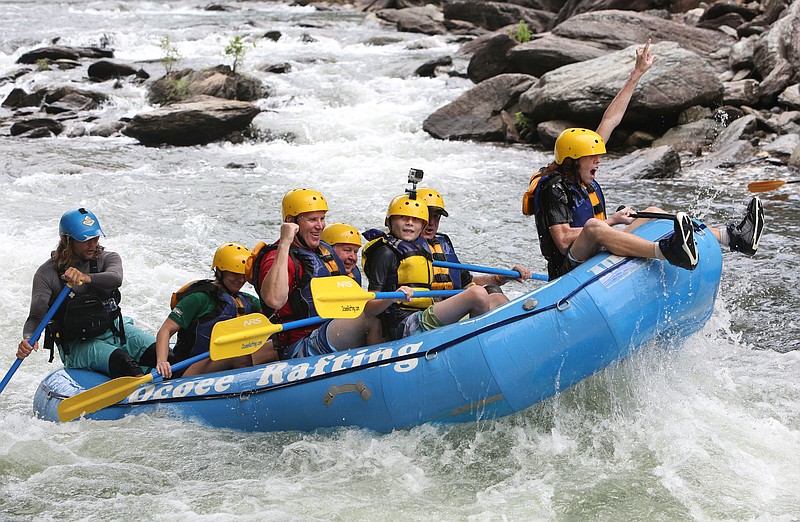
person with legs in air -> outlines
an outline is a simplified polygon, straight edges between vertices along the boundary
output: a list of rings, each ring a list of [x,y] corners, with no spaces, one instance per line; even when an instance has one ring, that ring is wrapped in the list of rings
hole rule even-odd
[[[628,80],[606,110],[596,132],[582,128],[568,128],[560,134],[555,143],[555,160],[532,176],[528,190],[523,199],[523,213],[536,216],[536,225],[542,253],[547,260],[549,279],[565,274],[603,249],[617,255],[661,259],[684,269],[694,270],[698,261],[692,220],[682,211],[675,214],[673,236],[654,243],[629,233],[643,223],[645,219],[634,219],[635,210],[626,206],[609,215],[606,210],[603,192],[595,178],[602,155],[606,153],[605,143],[624,116],[636,85],[656,58],[649,53],[649,39],[645,46],[637,49],[634,69]],[[749,203],[746,216],[740,224],[710,229],[722,246],[751,255],[757,250],[763,229],[763,206],[758,198],[753,198]],[[644,212],[664,212],[656,207],[648,207]],[[617,230],[614,225],[625,225],[625,230]]]

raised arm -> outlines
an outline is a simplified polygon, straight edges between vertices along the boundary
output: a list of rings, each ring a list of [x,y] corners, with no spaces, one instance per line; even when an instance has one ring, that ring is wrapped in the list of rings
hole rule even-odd
[[[606,110],[596,132],[607,142],[614,130],[620,123],[626,111],[635,88],[639,80],[654,62],[656,57],[650,54],[650,45],[651,41],[649,38],[645,45],[636,49],[636,57],[635,66],[628,79],[622,88],[609,105]]]

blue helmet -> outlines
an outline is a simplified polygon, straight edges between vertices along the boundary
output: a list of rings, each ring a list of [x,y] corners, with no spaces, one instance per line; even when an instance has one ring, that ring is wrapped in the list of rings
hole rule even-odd
[[[67,211],[63,214],[60,220],[59,227],[59,234],[68,236],[78,241],[83,242],[96,237],[104,236],[98,220],[94,214],[84,208],[78,208]]]

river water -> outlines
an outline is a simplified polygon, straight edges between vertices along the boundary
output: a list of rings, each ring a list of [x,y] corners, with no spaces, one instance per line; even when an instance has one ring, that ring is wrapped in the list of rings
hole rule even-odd
[[[800,327],[798,323],[798,188],[792,184],[764,196],[768,228],[756,258],[724,253],[725,271],[714,315],[705,329],[678,346],[653,345],[554,398],[509,418],[457,426],[425,426],[384,435],[352,428],[313,433],[239,433],[158,416],[140,416],[112,422],[82,421],[59,425],[32,417],[32,395],[41,378],[57,367],[42,352],[26,359],[0,398],[0,517],[4,520],[407,520],[749,520],[799,520],[800,464]],[[504,267],[520,262],[544,273],[532,219],[520,215],[520,197],[532,169],[546,164],[549,154],[529,147],[435,141],[420,129],[426,116],[470,87],[467,79],[411,77],[417,65],[446,54],[456,56],[456,69],[467,68],[456,44],[446,38],[393,32],[355,11],[317,12],[280,3],[227,3],[233,11],[205,11],[203,2],[41,1],[12,0],[1,3],[0,76],[11,73],[20,54],[60,37],[60,45],[87,46],[108,39],[118,60],[137,61],[154,77],[162,75],[160,39],[167,35],[182,56],[179,66],[204,67],[230,62],[222,50],[237,35],[249,38],[242,70],[263,80],[272,90],[254,124],[267,139],[239,145],[222,144],[185,148],[144,148],[129,138],[18,139],[0,135],[0,335],[4,344],[0,372],[11,366],[28,307],[32,275],[55,245],[58,217],[69,208],[85,205],[97,213],[107,236],[102,244],[122,255],[125,265],[124,310],[142,326],[155,332],[168,312],[170,293],[189,280],[207,276],[215,246],[232,239],[250,245],[278,237],[280,197],[289,189],[308,185],[324,192],[331,206],[328,222],[347,221],[361,229],[381,225],[388,200],[404,189],[409,167],[425,170],[425,184],[443,192],[450,214],[441,229],[452,236],[464,262]],[[748,180],[792,177],[790,170],[753,165],[731,172],[686,170],[679,180],[642,182],[602,177],[610,205],[683,209],[712,225],[738,220],[746,205]],[[113,101],[97,111],[98,116],[130,116],[147,109],[144,88],[125,81],[117,90],[109,82],[87,86],[111,95]],[[69,81],[85,88],[85,68],[71,71],[40,71],[17,80],[28,91]],[[256,71],[260,64],[291,63],[292,73],[274,76]],[[368,46],[362,42],[379,35],[400,38],[390,45]],[[260,38],[268,29],[282,31],[278,42]],[[514,282],[506,287],[513,297],[527,288]],[[5,99],[13,84],[0,85],[0,97]]]

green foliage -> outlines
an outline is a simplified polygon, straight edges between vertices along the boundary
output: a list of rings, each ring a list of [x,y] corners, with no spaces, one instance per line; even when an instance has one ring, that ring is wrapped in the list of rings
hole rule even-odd
[[[246,51],[245,46],[245,42],[241,36],[235,36],[224,49],[224,55],[233,58],[232,68],[232,72],[236,73],[239,66],[243,63]],[[255,43],[253,45],[255,48]]]
[[[528,127],[530,123],[523,113],[519,111],[514,114],[515,124],[518,129],[524,129]]]
[[[42,58],[36,61],[36,67],[37,71],[44,71],[49,70],[50,62],[47,58]]]
[[[160,60],[164,67],[168,76],[172,72],[175,66],[181,57],[177,48],[172,43],[168,36],[163,36],[160,42],[160,48],[162,49],[163,55]]]
[[[532,37],[532,33],[526,22],[524,20],[520,20],[516,28],[516,33],[511,32],[510,36],[515,39],[519,43],[525,43],[530,41]]]
[[[177,77],[173,74],[169,72],[164,79],[166,81],[163,86],[157,99],[157,103],[164,105],[181,101],[187,98],[189,93],[188,89],[189,83],[189,79],[187,76]]]

